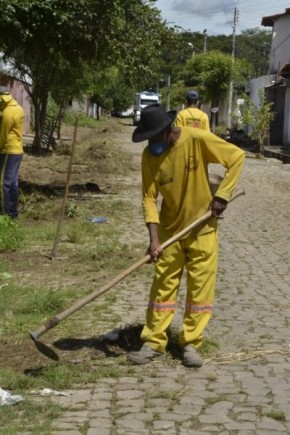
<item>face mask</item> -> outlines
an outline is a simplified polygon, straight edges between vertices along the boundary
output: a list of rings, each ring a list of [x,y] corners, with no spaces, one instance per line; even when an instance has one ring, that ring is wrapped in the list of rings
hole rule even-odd
[[[158,142],[149,144],[149,150],[152,155],[158,157],[165,151],[168,146],[168,143],[165,141],[161,141],[163,142]]]

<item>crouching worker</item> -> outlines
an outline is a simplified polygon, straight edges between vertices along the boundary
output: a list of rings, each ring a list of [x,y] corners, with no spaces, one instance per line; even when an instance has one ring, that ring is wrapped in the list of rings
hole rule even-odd
[[[148,141],[148,146],[144,149],[142,157],[142,181],[144,218],[149,231],[149,247],[147,252],[155,263],[155,272],[150,292],[146,321],[141,334],[141,339],[144,343],[140,351],[130,352],[127,357],[134,364],[146,364],[153,360],[164,356],[168,340],[166,332],[173,318],[176,307],[177,294],[184,268],[187,272],[187,296],[182,329],[179,336],[179,341],[183,354],[183,364],[188,367],[201,367],[203,362],[198,350],[202,343],[203,332],[211,316],[216,282],[218,254],[217,233],[217,220],[224,211],[241,174],[245,155],[242,150],[211,133],[197,128],[185,127],[179,128],[171,127],[177,112],[165,112],[161,105],[153,104],[142,110],[140,123],[133,133],[132,142]],[[213,216],[183,238],[162,251],[161,244],[207,212],[210,207]],[[222,164],[227,172],[213,198],[209,183],[208,167],[210,163]],[[160,214],[157,208],[157,198],[160,193],[162,200]]]

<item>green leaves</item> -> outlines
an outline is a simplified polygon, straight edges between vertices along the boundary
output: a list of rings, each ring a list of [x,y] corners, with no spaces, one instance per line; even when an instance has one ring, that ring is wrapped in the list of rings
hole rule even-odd
[[[272,110],[273,103],[267,101],[264,89],[260,89],[259,94],[260,101],[258,108],[254,103],[248,96],[244,95],[244,104],[240,107],[242,118],[244,124],[250,126],[250,131],[249,135],[254,139],[258,140],[259,145],[262,146],[269,133],[270,125],[276,115]]]
[[[64,96],[71,99],[87,92],[90,76],[103,72],[115,66],[126,77],[128,82],[141,84],[144,77],[152,75],[160,54],[160,41],[167,31],[157,9],[152,7],[154,1],[136,0],[41,0],[1,0],[0,26],[5,37],[0,40],[0,48],[7,60],[11,61],[22,77],[28,72],[33,82],[33,87],[30,95],[35,108],[35,129],[38,143],[49,94]],[[106,82],[106,77],[101,78]]]
[[[191,59],[187,63],[179,76],[184,79],[187,86],[197,86],[201,91],[205,102],[214,101],[216,105],[227,93],[229,86],[231,80],[239,85],[247,80],[248,69],[245,66],[245,62],[238,60],[234,61],[233,56],[214,50],[205,54],[203,53],[197,54]]]

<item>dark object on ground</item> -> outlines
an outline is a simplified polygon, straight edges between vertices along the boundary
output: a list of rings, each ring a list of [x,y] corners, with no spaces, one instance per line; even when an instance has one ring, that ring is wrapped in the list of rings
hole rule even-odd
[[[227,135],[224,136],[224,139],[228,142],[233,144],[241,148],[251,148],[259,150],[258,149],[258,141],[251,138],[245,133],[243,129],[230,129]]]
[[[44,184],[46,185],[35,184],[20,180],[19,182],[19,186],[22,191],[28,194],[32,194],[33,192],[37,192],[41,193],[46,196],[55,195],[62,195],[64,191],[65,187],[63,184]],[[87,193],[89,192],[94,193],[102,193],[100,187],[96,183],[90,182],[82,184],[72,184],[70,187],[70,193]]]

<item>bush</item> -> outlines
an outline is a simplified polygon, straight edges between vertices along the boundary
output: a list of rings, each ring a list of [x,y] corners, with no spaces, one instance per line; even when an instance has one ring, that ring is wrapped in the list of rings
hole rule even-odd
[[[99,123],[99,121],[98,120],[88,116],[81,112],[66,111],[65,114],[64,118],[64,122],[68,124],[69,125],[74,125],[76,121],[76,118],[78,118],[78,126],[81,127],[94,128],[98,127]]]
[[[216,126],[214,132],[214,134],[222,138],[223,138],[228,135],[228,130],[226,126],[225,126],[219,125],[221,126]]]
[[[23,239],[23,231],[19,223],[15,220],[14,220],[7,216],[2,215],[4,216],[0,216],[0,252],[10,251],[15,250],[19,247]]]

